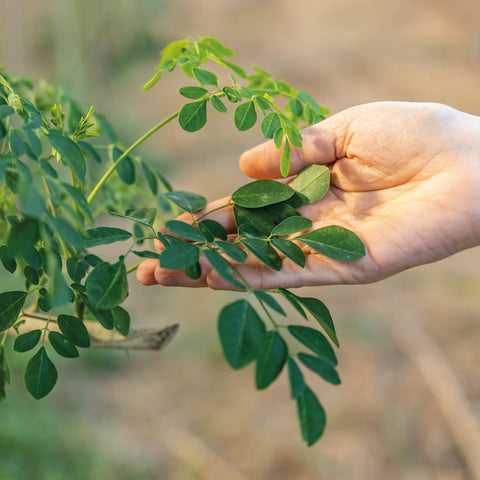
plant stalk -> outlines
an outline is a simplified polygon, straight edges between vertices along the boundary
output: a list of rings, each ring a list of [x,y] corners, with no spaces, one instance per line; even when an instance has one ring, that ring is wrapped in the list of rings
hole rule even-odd
[[[142,136],[123,152],[119,157],[110,167],[99,181],[92,191],[87,199],[88,204],[91,205],[94,199],[98,193],[101,188],[116,169],[121,162],[123,160],[134,150],[158,130],[178,116],[180,111],[177,111],[164,119],[152,128]]]

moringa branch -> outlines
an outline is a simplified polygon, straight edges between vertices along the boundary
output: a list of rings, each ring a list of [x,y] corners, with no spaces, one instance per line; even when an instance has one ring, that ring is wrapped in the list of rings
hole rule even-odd
[[[91,347],[96,348],[139,350],[159,351],[165,347],[173,338],[178,331],[179,325],[177,324],[170,325],[161,329],[151,328],[145,328],[131,329],[129,334],[125,337],[115,330],[105,330],[98,322],[87,320],[84,323],[89,333],[91,342]],[[48,320],[48,315],[44,315],[38,312],[31,312],[23,311],[15,328],[10,330],[10,334],[14,335],[18,332],[19,335],[35,330],[45,328],[45,325]],[[48,325],[49,331],[60,331],[55,318],[51,317]]]

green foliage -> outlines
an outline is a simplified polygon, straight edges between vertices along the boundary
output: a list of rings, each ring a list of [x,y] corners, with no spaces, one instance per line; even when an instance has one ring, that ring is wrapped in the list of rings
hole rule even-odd
[[[0,210],[0,262],[7,274],[23,277],[25,289],[0,292],[0,400],[4,400],[10,377],[4,345],[7,334],[16,334],[13,352],[30,355],[24,374],[26,388],[37,400],[48,394],[58,381],[54,355],[75,359],[91,342],[85,320],[96,320],[104,328],[128,335],[131,321],[129,313],[121,306],[128,295],[128,274],[137,267],[125,268],[128,255],[158,260],[164,269],[181,270],[191,279],[200,279],[207,264],[245,297],[222,308],[218,320],[218,333],[226,361],[237,370],[255,362],[255,387],[265,390],[286,368],[291,396],[296,402],[302,435],[308,446],[317,441],[325,428],[325,414],[315,394],[306,383],[301,368],[305,367],[332,384],[339,383],[336,354],[330,342],[339,347],[331,314],[319,299],[299,296],[282,288],[266,291],[252,289],[236,267],[252,255],[263,267],[279,271],[287,261],[303,268],[306,262],[305,251],[311,249],[336,261],[355,261],[365,254],[365,246],[352,231],[333,225],[312,230],[313,224],[296,210],[303,205],[320,201],[328,193],[330,174],[328,167],[313,165],[300,172],[289,185],[277,180],[256,180],[237,189],[222,208],[232,208],[235,224],[227,229],[209,217],[207,199],[199,194],[174,189],[161,173],[132,152],[160,128],[177,118],[182,130],[195,133],[207,123],[207,113],[224,114],[233,109],[233,123],[241,133],[257,125],[264,136],[282,149],[280,167],[282,175],[289,176],[292,148],[302,148],[301,127],[323,120],[328,111],[307,94],[255,67],[252,75],[231,61],[234,52],[216,39],[204,36],[195,41],[187,37],[164,48],[155,74],[143,89],[152,88],[164,74],[180,69],[188,78],[188,84],[178,91],[187,102],[126,148],[106,118],[72,99],[61,90],[48,85],[37,86],[16,76],[0,74],[0,187],[4,196]],[[281,302],[287,302],[305,321],[312,315],[325,334],[311,327],[281,324],[287,315]],[[115,263],[91,252],[91,248],[114,244],[124,252]],[[19,332],[19,328],[32,317],[45,321],[43,327]],[[120,227],[103,225],[107,214],[125,224]],[[141,246],[154,239],[165,247],[160,251]],[[172,219],[182,210],[190,216],[189,222]],[[215,74],[208,63],[224,68],[228,75]],[[291,344],[296,342],[309,352],[296,352]],[[44,345],[48,341],[53,347],[51,360]]]

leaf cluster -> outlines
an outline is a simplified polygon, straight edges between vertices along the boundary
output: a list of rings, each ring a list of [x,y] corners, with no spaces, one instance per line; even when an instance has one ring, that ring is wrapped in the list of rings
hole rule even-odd
[[[280,270],[286,261],[304,267],[306,250],[340,261],[356,261],[366,253],[363,243],[354,233],[336,224],[314,228],[312,221],[299,215],[300,206],[321,201],[330,186],[330,171],[326,166],[312,165],[300,173],[290,184],[269,180],[256,180],[236,190],[224,207],[233,208],[235,230],[229,231],[209,217],[206,198],[196,193],[173,189],[161,172],[137,155],[132,151],[176,117],[184,131],[196,132],[206,124],[208,108],[224,115],[233,104],[233,121],[238,131],[245,131],[257,124],[264,136],[282,148],[281,173],[288,176],[292,148],[301,148],[302,139],[299,127],[320,121],[329,112],[306,93],[256,67],[252,75],[231,61],[233,51],[214,38],[202,37],[195,41],[187,37],[164,48],[156,73],[143,89],[149,89],[166,73],[180,68],[195,84],[180,88],[181,97],[190,100],[126,148],[106,118],[69,97],[62,89],[6,74],[0,76],[0,262],[6,273],[23,278],[24,288],[0,292],[0,401],[6,397],[5,388],[10,380],[5,342],[8,333],[15,334],[14,352],[31,354],[23,375],[26,387],[35,399],[42,398],[52,390],[58,379],[56,365],[44,345],[48,342],[59,357],[76,358],[91,342],[85,319],[96,320],[103,328],[129,335],[130,315],[121,305],[129,295],[128,274],[136,269],[126,264],[131,256],[156,259],[164,269],[183,270],[192,280],[201,278],[204,261],[245,297],[222,308],[217,322],[220,341],[226,361],[236,370],[255,362],[255,384],[259,390],[267,388],[286,368],[292,397],[296,403],[303,439],[310,446],[320,438],[325,426],[325,413],[314,391],[305,383],[302,367],[312,371],[331,384],[340,383],[334,346],[339,344],[329,310],[319,299],[302,297],[282,288],[266,291],[253,289],[238,272],[237,265],[246,262],[249,255],[273,270]],[[303,320],[314,319],[322,331],[308,326],[285,323],[286,313],[280,302],[288,304]],[[96,246],[114,245],[122,253],[114,260],[99,257]],[[43,321],[43,328],[19,332],[28,317]],[[228,71],[227,84],[206,64],[210,61]],[[104,225],[106,213],[123,223],[118,226]],[[190,223],[173,219],[181,210],[191,215]],[[154,239],[163,245],[161,252],[147,246]]]

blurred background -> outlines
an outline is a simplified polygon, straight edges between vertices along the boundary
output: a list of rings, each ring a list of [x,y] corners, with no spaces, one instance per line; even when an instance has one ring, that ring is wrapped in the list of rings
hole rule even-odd
[[[38,403],[27,395],[21,379],[22,359],[10,366],[17,373],[0,408],[0,480],[42,479],[288,480],[431,480],[479,479],[480,353],[480,250],[475,248],[433,265],[410,270],[378,284],[350,287],[308,288],[299,293],[323,299],[333,314],[342,347],[338,358],[342,385],[334,387],[314,378],[310,379],[328,414],[326,435],[308,450],[299,436],[294,402],[290,400],[285,374],[267,392],[255,392],[252,367],[234,373],[222,358],[216,334],[216,317],[219,309],[236,295],[209,291],[141,287],[133,281],[127,305],[136,326],[163,326],[179,322],[181,330],[173,342],[161,353],[85,352],[80,362],[61,362],[59,383],[51,395]],[[176,89],[186,82],[173,72],[147,93],[140,93],[166,44],[186,36],[215,36],[236,52],[236,62],[243,66],[256,65],[306,91],[334,112],[357,104],[382,100],[429,101],[444,103],[480,116],[480,13],[478,0],[295,0],[136,0],[41,0],[0,0],[0,62],[8,71],[61,84],[70,95],[112,118],[127,144],[182,104]],[[141,152],[160,166],[177,189],[193,190],[212,199],[225,195],[247,181],[236,165],[241,152],[262,140],[257,132],[236,133],[233,123],[212,115],[206,130],[190,135],[173,124],[154,137]]]

